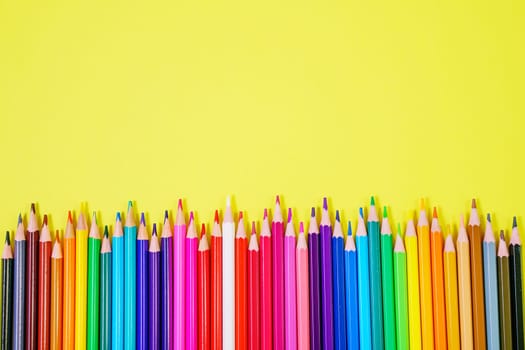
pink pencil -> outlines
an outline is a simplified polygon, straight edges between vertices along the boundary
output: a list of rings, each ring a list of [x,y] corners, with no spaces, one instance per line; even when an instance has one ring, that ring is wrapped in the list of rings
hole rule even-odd
[[[283,243],[284,237],[284,226],[279,197],[278,195],[276,199],[274,217],[273,217],[271,234],[272,248],[272,266],[273,288],[273,331],[274,341],[273,345],[274,349],[284,349],[285,343],[285,328],[284,321],[285,317],[284,296],[284,263],[284,247]]]
[[[297,350],[310,350],[309,310],[309,286],[308,253],[308,249],[305,235],[303,222],[300,222],[299,235],[297,242],[296,257],[297,309]]]
[[[272,308],[272,256],[271,235],[267,209],[265,209],[261,233],[260,234],[260,294],[261,316],[261,350],[268,350],[277,349],[273,347]]]
[[[289,207],[288,212],[287,225],[284,238],[284,294],[285,322],[285,350],[297,350],[297,315],[296,292],[296,239],[295,232],[292,220],[292,211]]]
[[[185,275],[186,285],[186,345],[185,349],[192,350],[197,350],[197,269],[197,253],[198,243],[197,232],[196,234],[193,212],[190,212],[190,216],[186,239],[186,277]]]
[[[185,348],[185,292],[185,248],[186,226],[182,204],[182,200],[179,198],[176,220],[174,225],[173,246],[173,255],[174,259],[173,272],[174,280],[173,278],[174,298],[174,313],[173,311],[174,318],[173,322],[174,330],[174,350],[184,350]]]

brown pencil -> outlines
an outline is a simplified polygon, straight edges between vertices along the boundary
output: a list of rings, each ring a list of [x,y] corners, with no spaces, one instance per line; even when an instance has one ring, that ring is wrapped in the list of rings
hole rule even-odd
[[[513,348],[512,343],[512,329],[511,318],[510,295],[509,254],[504,235],[504,231],[501,229],[497,258],[498,280],[499,315],[500,335],[500,340],[501,350],[510,350]]]

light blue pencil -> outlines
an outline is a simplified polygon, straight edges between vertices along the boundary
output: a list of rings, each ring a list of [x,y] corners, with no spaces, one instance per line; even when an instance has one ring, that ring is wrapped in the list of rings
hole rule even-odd
[[[132,202],[128,201],[128,209],[126,217],[126,222],[124,228],[124,313],[124,349],[129,350],[135,350],[136,346],[136,252],[137,230],[133,209]]]
[[[485,297],[486,329],[487,339],[487,350],[499,350],[500,348],[499,326],[497,273],[496,260],[496,250],[495,239],[492,227],[490,214],[487,214],[485,233],[483,243],[483,262]]]
[[[371,318],[370,297],[369,264],[369,255],[368,238],[364,221],[363,209],[360,207],[359,212],[358,224],[356,234],[357,257],[358,271],[358,287],[359,309],[359,318],[360,348],[365,350],[372,349]]]
[[[112,350],[122,350],[124,347],[124,333],[123,329],[124,323],[124,243],[122,225],[120,213],[117,213],[116,223],[113,234],[113,242],[112,267],[113,271],[112,278]]]
[[[344,256],[345,256],[345,280],[346,302],[347,334],[347,342],[348,350],[359,350],[359,329],[358,292],[357,259],[357,255],[355,243],[352,234],[352,228],[350,220],[348,223],[348,233],[346,241]]]

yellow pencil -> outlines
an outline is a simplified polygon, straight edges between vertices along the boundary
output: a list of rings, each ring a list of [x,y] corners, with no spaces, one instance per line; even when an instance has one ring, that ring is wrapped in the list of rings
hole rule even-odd
[[[431,271],[430,238],[430,232],[429,225],[423,199],[421,201],[420,213],[417,226],[418,240],[419,277],[420,291],[421,330],[422,348],[425,349],[434,349],[433,318],[432,292]]]
[[[76,293],[75,302],[75,349],[80,350],[86,350],[86,334],[87,294],[87,250],[88,228],[85,218],[82,212],[81,212],[78,219],[76,235],[76,285],[75,289]]]
[[[407,224],[405,236],[405,240],[407,259],[408,299],[409,324],[410,350],[416,350],[421,349],[421,331],[420,308],[419,282],[418,267],[418,245],[415,227],[412,219],[410,219]]]
[[[457,240],[457,256],[458,278],[459,308],[460,323],[461,343],[461,350],[468,350],[473,349],[473,332],[472,313],[471,290],[470,261],[469,243],[467,233],[464,224],[464,219],[462,215],[460,222],[460,227]]]
[[[444,253],[444,275],[445,293],[446,303],[445,301],[446,311],[447,338],[448,350],[460,350],[460,340],[458,306],[457,266],[456,253],[451,233],[450,226],[448,228],[448,235],[445,242]]]

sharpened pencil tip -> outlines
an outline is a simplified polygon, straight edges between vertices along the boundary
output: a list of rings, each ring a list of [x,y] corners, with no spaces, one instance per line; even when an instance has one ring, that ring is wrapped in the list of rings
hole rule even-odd
[[[190,211],[190,215],[189,220],[190,222],[194,220],[194,215],[193,211]]]
[[[140,224],[143,225],[145,225],[145,216],[144,212],[141,212]]]
[[[473,197],[471,207],[472,209],[476,209],[477,208],[476,203],[475,197],[474,199]]]
[[[166,222],[168,220],[169,216],[168,210],[165,210],[164,217],[164,221]]]
[[[256,225],[255,221],[252,221],[251,234],[255,234],[256,232]]]
[[[264,210],[263,216],[263,220],[267,218],[268,216],[268,211],[266,207]]]
[[[422,197],[420,200],[420,210],[425,210],[425,201]]]
[[[292,219],[292,209],[290,208],[288,208],[288,214],[287,223],[290,223]]]
[[[276,204],[280,205],[280,198],[278,194],[276,197]]]
[[[182,199],[179,198],[178,203],[178,209],[181,210],[183,209],[182,204]]]
[[[98,224],[97,219],[96,211],[93,211],[92,218],[93,218],[93,222],[96,224]]]
[[[19,213],[18,220],[18,224],[21,224],[22,222],[22,217],[21,213]]]
[[[241,211],[240,210],[238,219],[239,221],[243,219],[243,211]]]
[[[10,245],[10,232],[8,231],[6,231],[5,240],[5,244]]]
[[[323,200],[323,208],[324,210],[328,210],[328,208],[327,197],[324,197]]]
[[[48,218],[46,213],[43,218],[43,225],[48,225]]]
[[[513,222],[512,227],[515,228],[517,227],[517,218],[515,215],[513,218]]]
[[[371,206],[375,206],[375,200],[374,196],[371,196],[370,204]]]
[[[36,213],[35,208],[35,203],[32,203],[31,206],[31,211],[32,213]]]
[[[397,234],[400,235],[401,235],[401,225],[399,222],[397,225]]]
[[[304,233],[304,224],[301,220],[299,227],[299,231],[300,233]]]
[[[58,228],[55,233],[55,240],[56,242],[60,242],[60,231]]]
[[[487,215],[487,221],[490,222],[491,222],[491,215],[489,212]]]
[[[217,209],[215,212],[214,219],[214,221],[215,223],[219,223],[219,214]]]
[[[339,210],[336,210],[336,215],[335,217],[337,222],[340,222],[340,215]]]
[[[104,230],[104,237],[107,238],[109,237],[109,232],[108,225],[105,225]]]
[[[128,213],[129,211],[133,206],[132,202],[130,199],[128,202]]]
[[[120,212],[117,212],[116,215],[116,221],[121,221],[121,216]]]
[[[153,223],[152,231],[152,235],[156,236],[157,234],[157,227],[156,223]]]
[[[388,217],[388,213],[387,206],[384,206],[383,211],[383,217],[386,217],[384,218]]]
[[[202,238],[205,234],[206,236],[206,227],[205,223],[202,223],[201,226],[201,236]]]
[[[347,232],[348,236],[351,236],[352,234],[352,224],[350,220],[348,222]]]
[[[316,215],[316,212],[315,207],[312,207],[311,210],[311,216],[313,219]]]
[[[500,240],[501,240],[505,241],[504,232],[504,230],[500,230]]]
[[[359,214],[362,219],[364,219],[364,216],[363,209],[361,206],[359,209]]]
[[[435,206],[433,209],[433,218],[438,218],[437,209]]]

